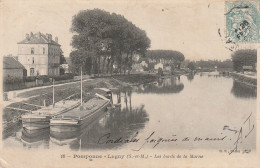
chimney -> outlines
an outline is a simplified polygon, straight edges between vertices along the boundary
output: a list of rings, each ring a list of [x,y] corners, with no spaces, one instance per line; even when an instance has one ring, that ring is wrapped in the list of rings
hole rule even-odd
[[[27,32],[26,36],[26,40],[29,40],[29,34]]]
[[[55,42],[58,43],[58,37],[55,37]]]
[[[36,35],[37,38],[40,38],[41,37],[41,33],[39,31]]]
[[[48,34],[48,42],[51,42],[52,40],[52,35],[50,34]]]

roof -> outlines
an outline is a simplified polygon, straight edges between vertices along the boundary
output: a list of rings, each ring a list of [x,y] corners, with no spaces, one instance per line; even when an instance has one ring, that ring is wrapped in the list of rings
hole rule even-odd
[[[3,68],[6,69],[25,69],[25,67],[18,61],[13,57],[3,57]]]
[[[18,44],[48,44],[59,45],[59,46],[61,45],[56,42],[52,40],[50,40],[49,42],[48,37],[50,34],[43,35],[45,34],[39,32],[35,34],[33,34],[31,33],[30,37],[27,38],[22,41],[17,43]]]

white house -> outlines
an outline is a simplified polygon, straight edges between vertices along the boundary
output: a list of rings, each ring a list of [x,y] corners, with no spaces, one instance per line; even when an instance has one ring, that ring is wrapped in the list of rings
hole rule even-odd
[[[31,31],[30,35],[26,33],[26,36],[24,40],[20,42],[16,43],[18,44],[18,61],[24,66],[27,71],[27,76],[49,75],[59,75],[60,73],[60,59],[61,53],[60,44],[58,44],[58,37],[55,37],[55,41],[52,40],[52,36],[51,34],[47,34],[45,35],[39,32],[35,34],[34,35]]]
[[[157,69],[161,68],[163,69],[163,64],[161,63],[159,63],[155,65],[154,68],[155,70],[159,70]]]
[[[144,61],[143,60],[140,64],[144,67],[148,67],[148,64]]]

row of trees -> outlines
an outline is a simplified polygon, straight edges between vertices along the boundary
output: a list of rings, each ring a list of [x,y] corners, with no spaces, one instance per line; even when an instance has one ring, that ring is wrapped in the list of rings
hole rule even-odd
[[[211,60],[205,61],[203,60],[191,62],[188,60],[185,61],[186,66],[190,69],[193,70],[198,69],[196,68],[200,67],[203,69],[212,69],[216,66],[219,68],[227,68],[232,69],[239,72],[243,71],[243,66],[252,66],[253,70],[256,69],[257,57],[257,50],[253,49],[244,49],[242,50],[238,50],[234,52],[231,56],[232,60],[231,59],[223,60],[225,61]]]
[[[208,60],[206,61],[204,60],[197,61],[196,60],[195,65],[202,68],[214,68],[216,66],[219,68],[232,68],[233,66],[232,60],[231,59],[227,59],[222,61],[220,60]]]
[[[164,64],[172,67],[176,67],[180,68],[181,61],[182,62],[183,62],[185,58],[183,54],[181,52],[172,50],[148,50],[146,55],[146,59],[148,59],[148,68],[149,70],[154,69],[154,66],[163,59],[164,60]],[[155,60],[155,62],[149,61],[149,59],[154,60]]]
[[[140,57],[145,56],[146,51],[150,46],[150,40],[147,36],[145,31],[137,27],[122,16],[114,13],[110,13],[103,10],[97,9],[92,10],[85,10],[81,11],[73,17],[71,32],[74,33],[71,44],[74,49],[70,54],[72,64],[72,68],[75,73],[79,73],[81,66],[84,73],[95,74],[105,73],[109,73],[112,75],[115,66],[119,73],[130,71],[133,63],[133,56],[137,53]]]
[[[172,50],[149,50],[147,53],[147,58],[149,58],[157,60],[161,59],[170,60],[174,60],[178,62],[180,62],[184,61],[185,57],[184,56],[181,52]]]
[[[192,62],[188,60],[185,61],[186,68],[187,67],[192,70],[194,70],[200,67],[200,68],[205,70],[206,69],[212,70],[217,66],[218,68],[231,69],[233,68],[233,63],[231,59],[227,59],[222,61],[220,60],[204,60],[194,61]]]

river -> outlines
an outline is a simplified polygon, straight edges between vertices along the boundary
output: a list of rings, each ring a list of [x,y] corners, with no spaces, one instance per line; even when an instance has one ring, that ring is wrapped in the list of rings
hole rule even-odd
[[[202,74],[165,78],[151,83],[121,90],[113,92],[113,103],[121,103],[121,107],[116,110],[107,113],[94,123],[92,123],[80,133],[72,137],[59,137],[50,134],[49,128],[44,130],[36,134],[28,136],[22,129],[18,130],[14,135],[7,138],[3,142],[5,148],[50,149],[90,150],[101,149],[103,150],[116,149],[142,150],[147,149],[202,149],[227,150],[237,149],[246,150],[255,150],[256,146],[256,90],[236,81],[231,76],[210,76],[206,73]]]

